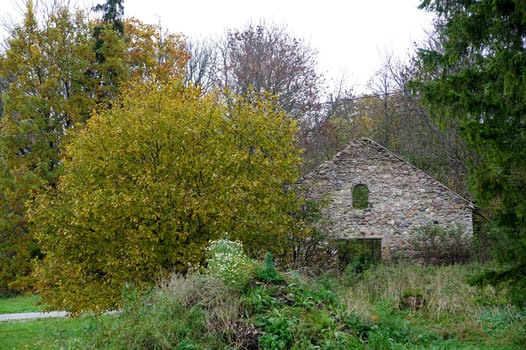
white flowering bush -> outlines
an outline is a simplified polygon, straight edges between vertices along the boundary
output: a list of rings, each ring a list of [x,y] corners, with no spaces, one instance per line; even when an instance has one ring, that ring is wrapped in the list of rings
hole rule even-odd
[[[243,288],[253,276],[255,271],[254,264],[250,258],[245,254],[241,241],[233,241],[227,238],[223,238],[218,240],[212,241],[207,249],[207,264],[206,273],[219,279],[227,286],[235,288]]]

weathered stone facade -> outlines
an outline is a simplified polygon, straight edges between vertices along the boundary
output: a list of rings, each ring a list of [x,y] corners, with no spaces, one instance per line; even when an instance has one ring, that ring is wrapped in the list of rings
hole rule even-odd
[[[409,239],[412,229],[431,223],[446,227],[453,227],[458,225],[463,228],[466,235],[472,235],[473,231],[472,217],[473,205],[468,201],[433,178],[394,154],[384,147],[370,139],[354,140],[343,150],[338,153],[333,159],[322,164],[314,171],[303,178],[302,183],[306,188],[307,196],[313,199],[328,199],[328,204],[323,213],[326,219],[329,235],[335,239],[357,238],[372,239],[381,239],[383,259],[389,259],[397,251],[407,252]],[[368,207],[364,209],[354,209],[352,200],[353,188],[357,185],[365,185],[369,191],[368,198]]]

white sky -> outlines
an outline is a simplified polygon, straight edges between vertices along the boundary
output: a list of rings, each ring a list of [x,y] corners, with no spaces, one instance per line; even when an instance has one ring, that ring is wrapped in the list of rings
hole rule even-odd
[[[419,0],[261,0],[197,0],[175,1],[151,0],[124,0],[125,13],[149,23],[160,23],[173,31],[180,32],[190,37],[218,36],[230,28],[241,28],[249,22],[258,23],[261,19],[281,25],[285,24],[291,34],[304,39],[310,46],[318,51],[318,60],[320,72],[326,76],[329,83],[331,79],[338,80],[345,74],[350,85],[362,90],[365,84],[380,67],[382,55],[387,51],[401,57],[405,57],[413,42],[424,39],[424,31],[431,26],[431,15],[422,10],[418,10]]]
[[[124,0],[125,13],[126,17],[135,17],[146,23],[160,23],[171,31],[182,33],[191,38],[218,37],[228,29],[241,28],[249,22],[258,23],[261,19],[280,25],[286,25],[291,34],[305,40],[310,46],[318,51],[318,60],[320,73],[324,74],[330,84],[331,80],[338,80],[345,75],[349,85],[360,91],[381,65],[383,53],[389,52],[401,58],[405,58],[413,43],[424,39],[424,31],[430,28],[432,15],[416,8],[420,0],[256,0]],[[0,0],[0,18],[9,15],[18,15],[17,5],[22,0]],[[105,1],[103,0],[69,0],[84,7]]]

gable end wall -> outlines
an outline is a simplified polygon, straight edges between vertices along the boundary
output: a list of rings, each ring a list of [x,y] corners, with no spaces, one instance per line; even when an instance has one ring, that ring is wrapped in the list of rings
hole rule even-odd
[[[345,149],[337,154],[332,160],[321,165],[318,169],[304,177],[302,182],[307,188],[307,196],[316,199],[329,199],[329,204],[324,210],[324,216],[327,221],[329,235],[336,239],[355,238],[382,238],[382,257],[388,259],[393,253],[400,251],[409,253],[408,241],[412,230],[425,224],[432,223],[445,227],[461,226],[466,235],[471,236],[473,232],[472,219],[472,204],[422,171],[401,159],[372,140],[364,139],[354,141]],[[365,184],[369,190],[369,208],[362,210],[352,209],[352,188],[358,184]]]

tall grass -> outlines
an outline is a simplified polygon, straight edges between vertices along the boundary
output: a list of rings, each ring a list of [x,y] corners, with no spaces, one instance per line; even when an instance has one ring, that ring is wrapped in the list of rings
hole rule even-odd
[[[379,303],[390,306],[394,309],[401,309],[404,305],[404,297],[419,295],[425,299],[425,306],[423,310],[430,317],[437,319],[460,316],[477,317],[488,305],[499,305],[505,303],[506,299],[504,291],[496,289],[490,286],[481,289],[470,285],[465,280],[481,268],[477,265],[422,266],[408,264],[380,265],[366,271],[361,278],[349,284],[345,300],[350,304]]]
[[[371,322],[376,322],[382,317],[392,317],[396,314],[406,320],[410,320],[412,324],[432,325],[443,338],[453,337],[458,338],[494,337],[498,327],[501,336],[508,337],[511,343],[518,343],[526,345],[526,323],[524,319],[525,311],[507,304],[506,291],[496,289],[490,286],[480,288],[469,285],[466,281],[470,275],[474,274],[482,268],[478,264],[441,266],[421,266],[409,264],[399,264],[395,265],[380,265],[368,270],[362,276],[352,275],[345,276],[346,287],[342,289],[341,302],[347,306],[348,310]],[[407,301],[411,298],[420,298],[419,305],[412,305]],[[495,323],[500,324],[495,329]]]
[[[183,349],[214,348],[220,348],[225,346],[227,341],[235,335],[236,322],[239,317],[239,296],[217,279],[195,275],[184,277],[177,275],[172,275],[170,279],[164,282],[149,293],[142,295],[130,291],[126,296],[126,306],[122,313],[110,324],[100,325],[97,331],[91,339],[77,340],[70,348],[82,349],[87,347],[101,349],[173,349],[174,347]]]
[[[188,274],[184,277],[175,274],[144,295],[130,290],[125,293],[126,300],[123,312],[108,319],[94,320],[84,326],[83,334],[75,333],[67,340],[58,342],[56,348],[79,349],[312,349],[519,349],[526,348],[526,312],[507,305],[504,292],[492,288],[478,289],[465,283],[467,276],[480,268],[476,265],[464,265],[439,267],[406,265],[379,265],[359,274],[309,277],[296,272],[279,273],[270,260],[244,287],[235,287],[212,275]],[[416,296],[423,300],[416,306],[406,302],[407,298]]]

